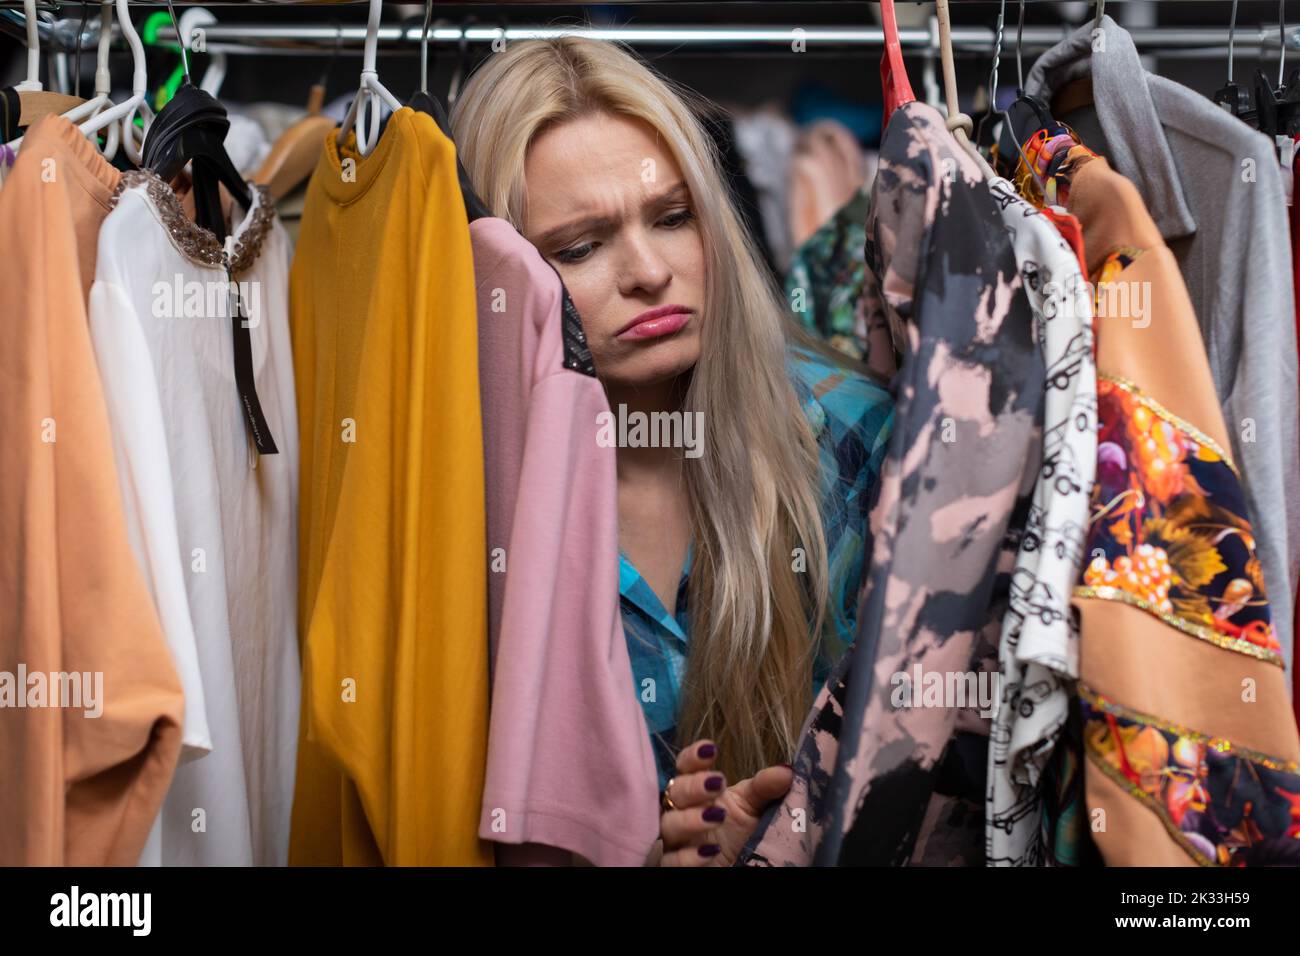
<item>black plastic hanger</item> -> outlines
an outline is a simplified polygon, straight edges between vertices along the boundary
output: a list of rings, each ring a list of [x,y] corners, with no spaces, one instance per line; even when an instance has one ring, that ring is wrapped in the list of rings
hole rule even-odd
[[[1293,137],[1300,133],[1300,70],[1293,70],[1285,86],[1274,88],[1262,69],[1257,69],[1252,85],[1255,105],[1254,113],[1258,129],[1267,135]]]
[[[1286,131],[1285,134],[1293,138],[1300,134],[1300,70],[1293,70],[1285,87],[1280,94],[1286,110],[1286,115],[1283,122]]]
[[[461,26],[461,36],[458,42],[457,62],[448,89],[447,102],[453,109],[458,98],[467,69],[471,55],[467,34],[469,28],[478,22],[476,16],[470,15],[463,20]]]
[[[249,188],[225,150],[224,141],[230,126],[227,112],[218,100],[192,83],[186,50],[188,41],[182,36],[172,3],[168,0],[168,7],[180,46],[185,82],[150,125],[142,150],[142,165],[168,182],[172,181],[187,164],[191,164],[197,224],[213,233],[223,241],[226,237],[225,219],[221,206],[218,184],[224,184],[235,199],[247,210],[252,204]]]
[[[1022,46],[1025,1],[1020,0],[1016,40],[1017,86],[1017,98],[1004,110],[999,111],[1003,118],[998,141],[999,173],[1009,178],[1014,178],[1014,173],[1020,159],[1023,155],[1022,144],[1039,130],[1057,126],[1049,105],[1037,97],[1027,94],[1024,89]]]
[[[1240,86],[1234,82],[1233,75],[1235,36],[1235,27],[1237,15],[1237,0],[1233,0],[1229,31],[1228,46],[1227,83],[1213,94],[1213,101],[1235,116],[1254,126],[1255,112],[1252,105],[1251,89]]]
[[[189,162],[192,166],[197,224],[225,239],[225,223],[220,202],[218,184],[223,184],[245,210],[251,208],[251,196],[247,185],[228,155],[223,144],[230,126],[227,111],[214,97],[187,81],[155,119],[148,132],[143,150],[143,165],[170,183]]]
[[[1294,70],[1284,83],[1286,51],[1285,22],[1285,0],[1279,0],[1279,26],[1280,58],[1277,85],[1273,87],[1262,68],[1257,69],[1252,84],[1255,117],[1257,128],[1267,135],[1291,138],[1300,133],[1300,71]]]
[[[170,0],[168,5],[181,47],[186,80],[150,126],[142,151],[143,165],[169,183],[187,164],[191,164],[197,224],[210,231],[223,243],[228,235],[220,199],[219,184],[224,184],[246,211],[252,209],[252,193],[223,147],[230,117],[217,99],[191,83],[185,50],[186,42],[181,36]],[[257,394],[252,358],[251,336],[241,293],[227,264],[232,304],[230,314],[236,386],[251,439],[259,454],[276,454],[278,450]]]
[[[181,171],[187,162],[191,163],[197,223],[224,242],[227,234],[218,185],[223,183],[246,210],[252,207],[250,191],[224,149],[224,139],[230,123],[226,111],[214,97],[187,82],[178,89],[176,95],[158,115],[149,130],[143,149],[143,165],[169,182]],[[253,442],[260,454],[275,454],[277,448],[257,395],[251,354],[251,338],[238,288],[232,284],[233,306],[230,313],[233,339],[236,384]]]
[[[443,134],[452,139],[450,124],[445,110],[439,100],[428,92],[428,76],[430,72],[427,57],[429,24],[432,4],[427,2],[421,38],[421,89],[414,94],[406,105],[413,110],[432,116]],[[491,217],[491,213],[477,194],[457,154],[457,174],[468,220],[472,222],[477,219]],[[436,68],[436,53],[434,64]]]
[[[457,168],[458,178],[468,220],[473,221],[480,218],[490,218],[492,214],[475,191],[466,171],[457,154]],[[418,91],[407,104],[411,109],[431,115],[444,134],[450,139],[451,133],[448,120],[440,101],[425,91]]]

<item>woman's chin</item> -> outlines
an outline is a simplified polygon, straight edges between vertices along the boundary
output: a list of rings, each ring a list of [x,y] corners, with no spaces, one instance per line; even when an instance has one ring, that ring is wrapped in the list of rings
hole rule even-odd
[[[694,343],[667,339],[655,343],[647,342],[640,345],[635,353],[623,358],[615,365],[603,369],[598,357],[596,363],[597,373],[609,383],[629,387],[649,387],[673,380],[693,368],[698,359],[698,346]]]

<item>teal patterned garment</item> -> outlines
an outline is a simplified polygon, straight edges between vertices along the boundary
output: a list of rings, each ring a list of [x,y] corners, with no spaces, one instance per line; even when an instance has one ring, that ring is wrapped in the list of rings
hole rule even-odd
[[[852,642],[856,632],[856,611],[869,535],[868,514],[893,425],[893,399],[889,392],[858,372],[841,368],[811,351],[792,346],[789,364],[791,379],[819,445],[823,480],[821,513],[825,531],[830,575],[831,607],[814,666],[813,693],[821,686],[841,651]],[[690,637],[687,587],[694,549],[687,556],[676,596],[676,606],[671,614],[625,554],[620,555],[621,612],[635,684],[650,733],[662,789],[673,775],[678,743],[675,736]]]
[[[864,187],[795,252],[785,287],[787,301],[792,317],[814,336],[854,359],[865,361],[867,345],[859,317],[865,278],[865,226],[870,203],[869,187]]]

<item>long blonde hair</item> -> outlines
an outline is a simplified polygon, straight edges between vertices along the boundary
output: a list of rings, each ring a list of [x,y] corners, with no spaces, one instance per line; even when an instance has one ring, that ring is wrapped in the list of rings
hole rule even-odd
[[[687,104],[696,98],[675,88],[620,45],[578,38],[519,42],[488,58],[465,86],[451,118],[453,137],[472,183],[489,210],[522,230],[526,204],[525,159],[530,144],[545,127],[593,112],[620,114],[646,121],[674,153],[690,192],[707,260],[700,357],[685,392],[683,411],[702,412],[708,429],[707,454],[687,461],[684,473],[695,550],[689,584],[690,648],[677,735],[678,746],[706,736],[719,744],[719,766],[732,782],[791,756],[811,699],[813,658],[825,621],[829,571],[821,518],[819,451],[787,373],[787,345],[794,326],[731,202],[721,174],[717,148]]]

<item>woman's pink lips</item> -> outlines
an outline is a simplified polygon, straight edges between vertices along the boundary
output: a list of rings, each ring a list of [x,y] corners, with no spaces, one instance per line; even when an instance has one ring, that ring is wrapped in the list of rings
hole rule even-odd
[[[618,334],[615,338],[624,339],[646,339],[660,337],[674,333],[684,327],[688,322],[692,313],[689,309],[679,306],[669,306],[658,309],[649,310]]]

